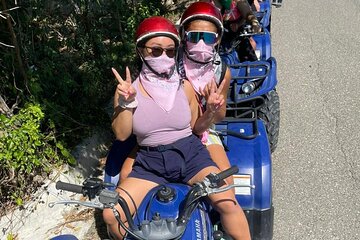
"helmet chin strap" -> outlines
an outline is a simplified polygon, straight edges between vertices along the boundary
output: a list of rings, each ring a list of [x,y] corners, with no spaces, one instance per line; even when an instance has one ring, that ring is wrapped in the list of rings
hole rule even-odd
[[[154,70],[147,62],[144,58],[140,51],[139,50],[137,46],[136,49],[136,50],[140,57],[143,63],[156,75],[162,78],[168,78],[166,79],[170,78],[170,76],[174,73],[175,67],[175,66],[172,68],[170,73],[169,74],[163,73],[159,73]]]

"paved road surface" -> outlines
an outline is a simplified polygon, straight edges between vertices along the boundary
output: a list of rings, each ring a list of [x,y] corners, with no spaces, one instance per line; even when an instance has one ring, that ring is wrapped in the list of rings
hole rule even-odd
[[[272,10],[272,32],[273,54],[278,62],[278,90],[281,100],[281,131],[279,145],[273,157],[273,175],[275,215],[274,240],[289,240],[293,239],[306,240],[322,239],[326,240],[339,239],[354,240],[360,238],[360,87],[360,0],[331,1],[323,0],[285,0],[282,8]]]

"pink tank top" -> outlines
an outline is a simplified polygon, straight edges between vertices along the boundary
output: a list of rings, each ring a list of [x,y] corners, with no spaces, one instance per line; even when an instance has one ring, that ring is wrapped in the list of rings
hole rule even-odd
[[[168,112],[165,111],[161,108],[149,97],[143,95],[140,91],[139,87],[140,81],[136,80],[133,85],[137,92],[138,106],[134,112],[133,117],[133,133],[137,136],[137,141],[140,146],[156,146],[170,144],[178,140],[191,135],[192,131],[190,126],[191,114],[189,103],[182,86],[181,85],[176,95],[174,107]]]

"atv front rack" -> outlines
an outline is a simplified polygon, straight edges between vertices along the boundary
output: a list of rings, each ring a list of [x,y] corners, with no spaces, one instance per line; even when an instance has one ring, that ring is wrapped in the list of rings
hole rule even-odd
[[[262,61],[260,62],[248,62],[237,64],[232,64],[227,66],[231,69],[232,80],[230,86],[229,93],[227,99],[228,103],[232,104],[236,107],[242,103],[248,98],[259,90],[263,84],[264,80],[270,75],[270,71],[271,67],[270,63],[266,61]],[[249,82],[254,83],[255,87],[254,91],[248,93],[244,93],[242,89],[242,84]]]
[[[264,98],[260,96],[257,97],[237,102],[236,104],[227,104],[227,115],[223,122],[232,122],[251,123],[251,133],[239,132],[234,131],[226,129],[217,128],[216,133],[223,137],[228,135],[248,140],[253,139],[257,137],[259,133],[257,124],[258,116],[258,110],[262,107],[265,102]],[[221,127],[221,123],[216,125]]]
[[[269,63],[265,61],[258,61],[256,62],[247,62],[236,64],[232,64],[228,65],[229,68],[234,69],[238,69],[239,73],[235,75],[231,75],[233,80],[246,79],[258,79],[265,78],[269,75],[270,69],[270,63]]]

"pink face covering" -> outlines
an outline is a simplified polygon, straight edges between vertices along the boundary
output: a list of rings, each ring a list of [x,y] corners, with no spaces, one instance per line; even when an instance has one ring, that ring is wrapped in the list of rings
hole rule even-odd
[[[214,55],[214,45],[207,45],[202,39],[197,43],[186,42],[187,51],[189,55],[190,58],[200,62],[206,62],[211,61]]]
[[[156,72],[160,74],[162,74],[164,73],[168,75],[169,74],[174,70],[175,62],[175,58],[170,58],[165,54],[160,55],[162,56],[156,57],[148,56],[144,58],[144,59],[151,68]]]
[[[215,67],[212,61],[205,63],[197,63],[188,58],[187,54],[184,54],[184,65],[186,76],[192,85],[195,91],[200,94],[200,88],[202,89],[215,78]],[[213,46],[206,45],[201,39],[198,44],[191,43],[187,42],[187,50],[191,58],[197,61],[202,61],[212,59],[214,56]],[[199,44],[201,42],[204,44]]]
[[[168,112],[173,108],[175,101],[176,94],[179,88],[180,82],[180,77],[175,69],[175,58],[169,58],[164,54],[159,57],[154,58],[150,56],[143,58],[150,66],[155,71],[159,73],[164,73],[168,74],[172,73],[169,78],[163,78],[157,75],[153,72],[143,63],[142,69],[140,73],[139,78],[145,90],[156,103],[159,106],[165,111]]]

